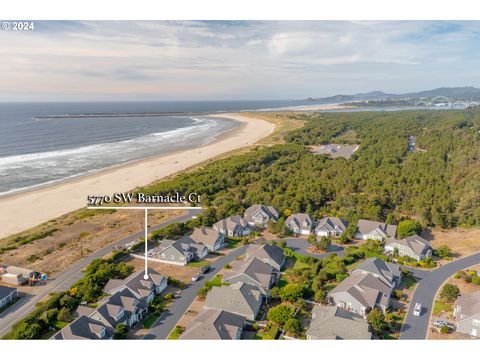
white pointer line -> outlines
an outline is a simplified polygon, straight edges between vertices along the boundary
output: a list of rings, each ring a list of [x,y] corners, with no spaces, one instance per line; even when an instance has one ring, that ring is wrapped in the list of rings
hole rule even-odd
[[[86,209],[102,209],[107,210],[111,209],[128,210],[144,210],[145,218],[144,225],[145,257],[145,268],[144,279],[146,280],[149,278],[148,273],[148,261],[147,257],[148,253],[148,209],[167,210],[175,210],[184,209],[191,210],[196,209],[200,210],[204,208],[200,207],[168,206],[155,207],[155,206],[138,207],[112,206],[107,207],[99,206],[90,206]]]
[[[144,238],[145,236],[145,270],[144,279],[147,280],[148,280],[149,276],[148,275],[148,262],[147,258],[148,252],[148,243],[147,245],[148,239],[148,227],[147,223],[148,219],[148,210],[149,209],[145,208],[145,227],[144,229],[145,233]]]

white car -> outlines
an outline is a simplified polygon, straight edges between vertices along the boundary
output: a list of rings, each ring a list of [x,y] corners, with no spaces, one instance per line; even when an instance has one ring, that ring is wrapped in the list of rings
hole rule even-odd
[[[422,307],[420,303],[416,303],[414,309],[414,313],[413,311],[414,316],[419,316],[421,315]]]
[[[194,274],[191,280],[193,281],[191,282],[196,282],[200,277],[200,273],[196,273],[198,274]]]

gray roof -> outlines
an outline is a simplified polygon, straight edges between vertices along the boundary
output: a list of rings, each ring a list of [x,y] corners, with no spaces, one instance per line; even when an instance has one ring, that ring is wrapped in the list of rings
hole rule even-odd
[[[385,245],[393,245],[397,244],[402,245],[412,250],[416,255],[420,256],[427,252],[431,247],[429,241],[415,234],[415,235],[410,236],[403,239],[389,239]]]
[[[320,339],[344,339],[348,340],[360,339],[364,340],[371,339],[371,333],[369,330],[369,323],[362,317],[354,314],[336,306],[325,306],[315,305],[312,311],[312,318],[309,328],[306,333],[311,336]]]
[[[456,313],[457,317],[457,321],[461,320],[467,317],[478,316],[480,313],[480,290],[469,294],[460,295],[453,305],[456,307],[460,307],[460,311]]]
[[[285,259],[284,251],[277,246],[268,244],[256,245],[258,244],[251,244],[247,246],[246,254],[246,258],[257,258],[263,261],[265,259],[269,259],[280,266],[282,265]]]
[[[382,281],[370,273],[355,272],[345,279],[329,293],[331,295],[345,292],[354,298],[366,308],[372,308],[376,305],[387,307],[391,292],[391,288]]]
[[[301,229],[310,230],[313,228],[313,221],[312,217],[308,214],[304,213],[298,213],[290,215],[286,220],[285,223],[287,225],[294,224]]]
[[[386,262],[381,259],[376,257],[371,257],[373,258],[368,258],[363,262],[358,265],[352,272],[361,271],[370,273],[378,276],[386,280],[390,284],[397,278],[399,278],[401,274],[400,266],[389,262]]]
[[[232,273],[229,274],[224,278],[226,282],[239,275],[244,274],[255,282],[260,286],[267,290],[268,290],[273,276],[274,268],[255,257],[253,257],[239,264],[237,268],[233,269]]]
[[[12,293],[16,292],[17,290],[16,288],[8,287],[0,285],[0,299],[3,299],[7,297]]]
[[[166,281],[166,278],[155,270],[151,268],[148,268],[149,279],[147,280],[144,279],[144,271],[140,271],[133,273],[126,278],[122,280],[117,279],[113,279],[109,280],[104,289],[107,292],[111,293],[123,287],[127,288],[134,292],[137,298],[141,298],[146,297],[152,292],[155,287],[160,285],[162,282]]]
[[[122,323],[126,321],[128,315],[126,311],[121,304],[117,301],[109,302],[114,297],[121,293],[118,292],[107,300],[107,301],[98,307],[94,313],[90,317],[103,323],[114,328],[118,323]],[[133,294],[130,295],[134,298],[136,297]],[[124,290],[129,291],[128,288]],[[123,312],[123,315],[119,315]]]
[[[228,217],[221,220],[212,225],[216,228],[225,230],[232,231],[238,226],[244,228],[248,227],[248,223],[245,219],[238,215],[235,215]]]
[[[255,316],[259,311],[262,301],[262,294],[259,288],[252,285],[244,283],[237,283],[229,286],[213,287],[212,288],[207,295],[204,305],[206,309],[211,309],[222,310],[249,317],[250,316]]]
[[[246,209],[244,215],[244,219],[249,222],[253,222],[252,216],[259,211],[262,211],[275,221],[278,220],[278,211],[272,206],[268,206],[259,204],[255,204]]]
[[[201,312],[186,328],[180,337],[180,339],[198,339],[225,340],[236,339],[238,333],[242,331],[246,318],[243,316],[220,310],[207,309]]]
[[[126,288],[118,292],[117,292],[108,299],[107,304],[118,306],[124,309],[124,310],[129,318],[133,312],[134,313],[138,308],[146,308],[147,304],[145,299],[138,300],[132,291]]]
[[[207,248],[205,245],[199,244],[197,243],[187,235],[186,235],[181,238],[177,240],[162,240],[158,248],[159,251],[161,252],[165,250],[170,247],[174,249],[178,252],[186,257],[188,253],[191,253],[198,256]]]
[[[101,339],[100,335],[103,329],[106,332],[102,339],[107,339],[113,337],[113,327],[107,326],[101,322],[83,315],[82,315],[64,328],[59,332],[52,337],[55,339],[61,340],[63,339],[67,340],[84,339]]]
[[[211,245],[213,246],[221,235],[215,230],[211,228],[205,227],[201,227],[199,228],[195,228],[192,234],[188,236],[192,239],[192,240],[198,244]]]
[[[333,231],[337,228],[343,231],[345,231],[347,226],[348,226],[348,222],[337,217],[325,217],[320,220],[319,221],[316,227],[316,230],[324,230]]]
[[[384,236],[394,238],[396,234],[397,225],[388,225],[384,223],[375,221],[360,219],[357,226],[360,233],[365,234],[375,230],[386,235]]]

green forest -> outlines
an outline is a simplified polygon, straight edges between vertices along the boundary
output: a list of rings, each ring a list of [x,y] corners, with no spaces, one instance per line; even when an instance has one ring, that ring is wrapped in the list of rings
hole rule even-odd
[[[177,191],[186,194],[193,192],[201,194],[203,206],[213,206],[216,210],[216,219],[236,213],[242,214],[245,208],[256,203],[271,204],[282,211],[307,212],[318,218],[328,215],[338,216],[353,222],[361,218],[395,223],[406,218],[415,218],[425,226],[439,226],[444,227],[480,225],[480,112],[474,109],[459,111],[399,111],[318,113],[309,115],[302,114],[296,115],[305,121],[305,126],[286,135],[284,144],[254,149],[246,153],[213,162],[193,171],[179,175],[171,180],[158,183],[139,190],[148,194],[164,195]],[[308,146],[328,143],[355,143],[361,146],[349,160],[341,158],[333,159],[325,155],[312,154]],[[407,139],[410,134],[416,136],[417,152],[408,151]]]

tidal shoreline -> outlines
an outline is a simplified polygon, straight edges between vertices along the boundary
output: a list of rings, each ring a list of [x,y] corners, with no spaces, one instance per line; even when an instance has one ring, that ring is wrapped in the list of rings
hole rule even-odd
[[[76,177],[71,179],[0,197],[0,237],[4,237],[30,228],[75,210],[85,207],[87,203],[87,196],[92,195],[128,191],[157,181],[227,152],[250,146],[272,133],[275,129],[275,125],[264,120],[252,117],[247,117],[237,113],[210,115],[213,117],[230,119],[242,123],[238,127],[220,135],[212,142],[206,145],[191,149],[177,151],[173,153],[136,161]]]

